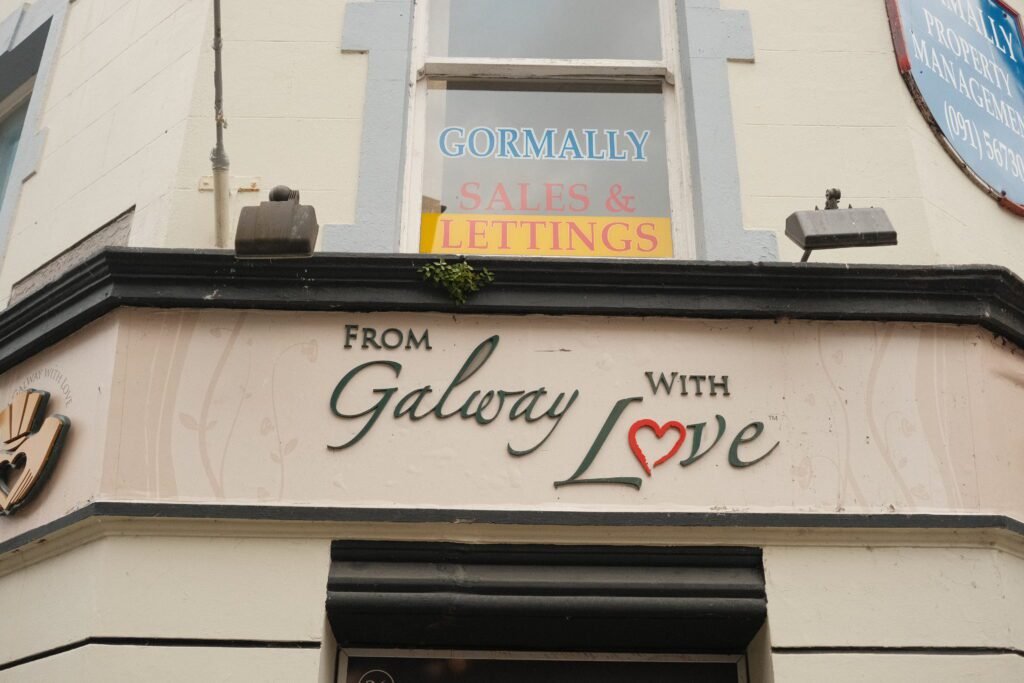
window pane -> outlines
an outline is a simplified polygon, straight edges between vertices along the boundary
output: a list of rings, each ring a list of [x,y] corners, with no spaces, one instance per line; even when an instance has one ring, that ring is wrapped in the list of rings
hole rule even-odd
[[[429,48],[433,56],[498,58],[601,59],[661,59],[659,0],[431,0]]]
[[[349,660],[346,683],[403,683],[407,682],[462,683],[567,683],[575,682],[604,683],[736,683],[738,679],[736,663],[619,661],[561,661],[549,659],[538,661],[507,659],[449,659],[355,658]]]
[[[0,208],[2,208],[5,192],[13,165],[14,159],[28,107],[28,101],[18,107],[0,121]]]
[[[661,93],[510,91],[460,89],[436,84],[427,95],[427,131],[420,250],[435,253],[617,257],[672,257],[672,248],[663,101]]]

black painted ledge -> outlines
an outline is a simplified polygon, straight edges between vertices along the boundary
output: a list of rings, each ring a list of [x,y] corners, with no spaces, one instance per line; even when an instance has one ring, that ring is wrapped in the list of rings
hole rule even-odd
[[[470,258],[471,263],[492,270],[496,280],[466,304],[458,307],[441,291],[425,283],[417,270],[437,256],[320,254],[299,260],[237,260],[231,251],[209,251],[107,248],[0,313],[0,373],[118,307],[257,309],[307,311],[392,311],[511,315],[529,314],[643,316],[730,319],[783,319],[926,322],[977,325],[1024,347],[1024,281],[1007,269],[990,266],[856,266],[825,264],[542,259],[538,258]]]
[[[991,532],[1024,538],[1024,522],[1005,515],[946,513],[674,512],[543,510],[504,510],[380,507],[338,507],[205,503],[93,501],[57,519],[0,542],[0,556],[22,549],[91,520],[186,521],[323,524],[444,525],[504,526],[708,529],[714,530],[747,529],[794,531],[824,530],[828,531]]]
[[[158,503],[96,501],[0,543],[0,556],[32,546],[90,520],[166,521],[273,522],[328,524],[438,524],[498,526],[572,526],[576,527],[710,529],[773,529],[785,531],[829,530],[838,531],[899,531],[922,532],[936,531],[1005,533],[1015,538],[1024,538],[1024,522],[1006,515],[946,513],[692,512],[590,512],[570,510],[487,510],[424,508],[362,508],[202,503]]]

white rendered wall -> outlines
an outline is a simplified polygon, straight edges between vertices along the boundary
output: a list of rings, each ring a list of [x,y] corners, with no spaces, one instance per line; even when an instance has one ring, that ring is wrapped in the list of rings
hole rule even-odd
[[[965,547],[770,547],[765,549],[766,584],[775,680],[781,683],[814,683],[825,680],[843,683],[858,681],[941,683],[967,681],[990,683],[1024,680],[1024,659],[1018,655],[1024,645],[1024,562],[1020,556],[992,549]]]
[[[754,36],[755,62],[731,64],[730,71],[746,228],[778,230],[781,260],[799,260],[800,250],[783,235],[786,217],[794,211],[823,206],[826,187],[842,188],[844,205],[884,207],[899,232],[900,246],[815,253],[814,261],[920,264],[997,264],[1024,273],[1024,220],[1001,208],[957,167],[928,126],[904,83],[897,67],[884,0],[722,0],[723,7],[750,11]],[[1008,0],[1011,6],[1024,12],[1022,0]]]
[[[225,134],[232,175],[231,225],[233,230],[241,207],[265,201],[270,188],[282,183],[301,191],[302,203],[315,206],[319,223],[354,223],[366,70],[366,54],[341,54],[340,45],[345,0],[223,0],[225,108],[229,126]],[[213,247],[213,194],[197,191],[201,178],[211,175],[209,155],[215,140],[213,121],[213,52],[203,49],[187,120],[185,141],[168,208],[167,228],[134,234],[133,243],[142,246]],[[208,15],[202,45],[212,44],[212,14]],[[237,192],[240,187],[251,187],[255,181],[257,191]]]
[[[930,683],[1005,683],[1024,680],[1024,658],[1012,655],[952,655],[847,654],[843,655],[781,655],[774,658],[775,681],[782,683],[819,683],[824,680],[833,683]]]
[[[210,641],[317,642],[323,637],[324,608],[329,562],[329,543],[326,539],[186,538],[167,536],[126,536],[99,539],[0,576],[0,597],[18,617],[17,627],[6,626],[0,648],[0,663],[10,662],[92,638],[200,639]],[[317,650],[303,650],[299,653],[316,661]],[[302,676],[280,680],[312,680]]]
[[[255,523],[245,534],[235,527],[220,536],[210,525],[142,521],[131,535],[114,534],[75,546],[73,538],[59,551],[16,566],[6,564],[0,578],[0,599],[19,619],[0,644],[0,662],[6,663],[93,638],[191,639],[208,642],[225,641],[223,647],[184,644],[178,647],[92,644],[0,671],[0,681],[80,681],[195,680],[315,681],[333,666],[330,637],[324,631],[324,605],[329,559],[329,536],[346,532],[314,524],[287,531]],[[974,681],[997,683],[1022,679],[1024,662],[1011,652],[1024,646],[1024,561],[1014,550],[976,547],[970,539],[951,547],[928,547],[926,538],[893,546],[877,533],[878,546],[835,543],[809,547],[797,530],[788,539],[764,548],[771,654],[764,643],[750,660],[752,680],[761,683],[817,683],[821,681],[934,682]],[[556,529],[423,527],[395,533],[410,540],[465,540],[477,536],[490,542],[573,542]],[[239,648],[230,642],[323,642],[326,649]],[[637,539],[620,529],[604,529],[602,542],[630,544]],[[369,538],[389,536],[385,526],[347,532]]]
[[[778,547],[764,550],[772,645],[777,648],[856,647],[860,648],[959,647],[1021,649],[1024,644],[1024,561],[1019,557],[988,548]]]
[[[279,683],[283,681],[317,681],[320,661],[316,650],[200,647],[151,647],[91,645],[0,672],[0,683],[51,683],[55,681],[77,681],[83,683],[178,683],[182,681],[216,681],[220,683]]]
[[[993,263],[1024,272],[1024,220],[1001,209],[958,169],[929,130],[898,73],[883,0],[722,0],[722,7],[750,12],[756,60],[730,64],[745,228],[778,230],[783,260],[798,258],[798,252],[781,234],[787,214],[822,203],[825,186],[842,187],[845,202],[885,207],[900,232],[900,247],[818,253],[816,260],[905,263]],[[212,0],[79,0],[71,3],[40,125],[49,131],[38,173],[26,182],[15,215],[0,281],[0,300],[14,282],[133,205],[137,208],[130,241],[133,246],[207,248],[213,246],[212,193],[198,189],[210,170],[208,158],[212,144]],[[354,223],[366,81],[366,55],[340,52],[346,2],[339,0],[224,0],[227,140],[232,166],[232,223],[242,206],[258,202],[274,184],[289,183],[316,207],[321,224]],[[22,2],[0,0],[0,18],[10,15]]]
[[[209,156],[214,143],[213,105],[212,0],[78,0],[70,5],[55,67],[40,126],[49,132],[37,175],[25,182],[14,219],[0,280],[0,300],[6,299],[13,283],[131,207],[136,207],[130,240],[131,246],[213,248],[213,192],[199,190],[203,178],[211,175]],[[342,55],[339,48],[345,2],[341,0],[224,0],[224,54],[228,153],[232,163],[232,226],[242,205],[260,202],[274,184],[287,183],[302,191],[303,202],[315,205],[321,222],[352,223],[354,212],[366,58],[361,54]],[[1,0],[0,21],[23,3]],[[255,183],[256,192],[238,193],[238,188]]]
[[[207,0],[82,0],[69,6],[64,34],[50,38],[61,42],[39,126],[48,130],[44,153],[35,176],[25,182],[11,229],[0,282],[0,295],[5,296],[12,283],[134,205],[137,225],[167,225],[166,201],[180,157],[192,87],[200,51],[200,37],[208,4]]]

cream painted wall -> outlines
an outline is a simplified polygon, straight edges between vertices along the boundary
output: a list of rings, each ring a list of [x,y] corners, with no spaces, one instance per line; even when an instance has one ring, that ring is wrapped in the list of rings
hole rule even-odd
[[[825,547],[766,547],[765,566],[771,637],[773,648],[935,648],[940,647],[1024,649],[1024,558],[988,548]]]
[[[225,72],[226,144],[233,176],[231,223],[233,229],[241,207],[265,201],[270,188],[283,183],[301,191],[303,203],[315,206],[320,223],[354,223],[355,201],[366,71],[366,54],[342,54],[339,46],[346,2],[337,0],[224,0],[224,64]],[[133,234],[133,244],[174,247],[213,247],[213,194],[197,191],[200,179],[211,174],[209,156],[216,137],[213,122],[213,52],[203,49],[187,120],[185,141],[168,206],[167,224]],[[256,193],[235,191],[254,180],[259,181]],[[201,43],[212,44],[212,17]]]
[[[885,207],[898,230],[901,243],[899,247],[818,252],[814,261],[932,264],[984,263],[1002,265],[1024,273],[1024,220],[1002,209],[959,170],[928,127],[898,73],[884,0],[722,0],[722,6],[750,12],[756,52],[754,63],[732,63],[730,70],[743,200],[744,227],[778,230],[781,260],[798,260],[800,252],[783,234],[786,217],[794,211],[823,205],[826,187],[842,188],[844,205]],[[1024,1],[1010,0],[1010,4],[1024,12]]]
[[[290,649],[110,646],[91,645],[0,672],[0,683],[52,683],[56,681],[75,681],[80,683],[178,683],[185,681],[215,681],[219,683],[280,683],[284,681],[316,681],[320,665],[317,651]]]
[[[26,615],[15,628],[5,627],[0,644],[0,664],[94,637],[135,637],[142,638],[320,642],[323,633],[324,603],[330,559],[328,539],[222,538],[218,537],[128,536],[102,538],[0,577],[0,598],[11,614]],[[315,663],[319,656],[316,650],[304,651]]]
[[[774,658],[775,680],[781,683],[866,683],[965,683],[1005,683],[1024,680],[1024,658],[1013,655],[955,655],[848,654],[844,655],[778,655]]]
[[[843,187],[846,202],[886,207],[901,233],[900,247],[820,253],[814,259],[904,263],[995,263],[1024,273],[1024,221],[1001,209],[958,170],[926,125],[898,74],[883,0],[722,0],[723,7],[750,12],[757,59],[730,67],[746,228],[778,229],[783,259],[797,259],[799,251],[780,235],[788,213],[822,203],[825,185]],[[211,173],[208,158],[212,143],[212,0],[78,0],[71,4],[41,124],[50,131],[38,174],[25,183],[0,279],[0,301],[13,283],[132,205],[138,207],[130,241],[133,246],[212,247],[212,193],[199,191],[200,181]],[[274,184],[287,183],[302,190],[305,201],[316,206],[321,223],[354,222],[367,56],[341,53],[339,46],[346,4],[341,0],[224,0],[227,138],[233,178],[232,223],[241,207],[259,202]],[[16,0],[0,0],[0,18],[22,4]],[[256,192],[236,192],[255,183]]]
[[[167,225],[166,204],[181,154],[208,0],[80,0],[70,6],[56,61],[40,125],[49,131],[37,174],[25,183],[11,230],[0,281],[0,296],[6,296],[12,283],[134,205],[137,226]]]
[[[940,683],[969,680],[990,683],[1019,680],[1024,669],[1020,656],[999,653],[1020,648],[1024,640],[1024,559],[1018,553],[974,546],[968,537],[950,547],[930,547],[912,540],[900,546],[885,545],[885,534],[878,534],[876,547],[851,538],[849,545],[802,546],[798,532],[788,542],[764,544],[771,652],[765,639],[753,645],[750,655],[754,682],[817,683],[823,680]],[[256,527],[241,535],[237,530],[191,527],[142,521],[136,531],[112,530],[97,540],[66,544],[61,553],[42,557],[0,577],[0,600],[12,614],[29,615],[0,639],[0,664],[93,637],[320,642],[324,635],[324,598],[329,566],[329,529],[309,524],[284,533]],[[334,662],[328,653],[316,650],[276,650],[186,647],[176,649],[88,646],[0,672],[0,681],[268,680],[319,681]],[[462,524],[459,530],[417,528],[409,538],[436,540],[498,534],[492,541],[549,542],[558,538],[557,530],[532,528],[485,530]],[[603,536],[608,543],[636,542],[609,528]],[[387,531],[379,527],[354,533],[370,538]],[[827,653],[829,648],[864,648],[858,652]],[[173,665],[178,677],[165,673]]]
[[[787,683],[850,682],[949,683],[967,681],[990,683],[1024,680],[1024,661],[1018,654],[1024,644],[1024,560],[1018,555],[980,547],[776,547],[764,548],[769,621],[773,653],[771,663],[776,681]]]
[[[12,284],[133,205],[137,207],[130,240],[131,246],[213,248],[213,194],[199,189],[202,178],[211,175],[209,156],[214,143],[213,104],[212,0],[78,0],[71,5],[41,123],[50,132],[38,173],[24,184],[0,278],[0,301],[8,296]],[[353,222],[366,60],[364,55],[339,52],[345,2],[338,0],[224,0],[227,143],[235,188],[258,180],[258,192],[233,193],[232,226],[242,205],[260,202],[274,184],[286,183],[302,190],[303,201],[315,205],[321,222]],[[1,0],[0,20],[21,3]]]

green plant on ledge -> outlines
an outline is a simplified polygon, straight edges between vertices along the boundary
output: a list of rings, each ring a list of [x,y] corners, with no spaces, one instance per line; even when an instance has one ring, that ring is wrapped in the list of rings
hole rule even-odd
[[[418,270],[423,275],[424,280],[445,289],[456,304],[460,305],[466,303],[468,297],[490,283],[494,281],[494,274],[485,268],[478,271],[463,258],[458,263],[449,264],[442,258],[438,262],[425,265]]]

